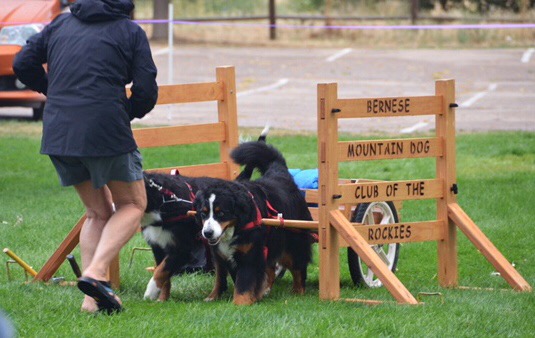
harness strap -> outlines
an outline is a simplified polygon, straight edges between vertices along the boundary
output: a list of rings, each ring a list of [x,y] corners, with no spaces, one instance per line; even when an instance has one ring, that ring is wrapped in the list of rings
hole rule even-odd
[[[184,182],[187,187],[188,187],[190,195],[190,201],[193,202],[195,198],[195,193],[194,195],[193,190],[190,184],[186,182]],[[193,205],[192,203],[192,210],[194,210]]]
[[[250,192],[248,192],[251,198],[256,209],[257,216],[255,220],[248,223],[244,226],[244,230],[248,230],[258,226],[262,225],[262,216],[259,208],[254,198],[254,195]],[[272,206],[270,202],[266,198],[266,205],[268,212],[268,216],[271,218],[280,219],[282,226],[284,226],[284,220],[281,213],[280,213]],[[265,261],[267,261],[269,250],[267,246],[264,246],[263,251]]]
[[[192,218],[191,217],[191,216],[190,216],[186,214],[182,215],[178,215],[178,216],[167,219],[164,221],[162,222],[165,223],[169,223],[181,221]]]
[[[262,224],[262,216],[257,204],[254,198],[254,195],[250,192],[248,192],[252,199],[256,209],[257,215],[256,220],[251,222],[247,223],[244,228],[246,230],[251,229],[256,226],[258,226]],[[283,226],[284,228],[284,219],[281,213],[278,212],[266,198],[265,204],[266,203],[269,218],[278,219],[280,220],[282,228]]]
[[[191,204],[191,210],[194,210],[193,206],[193,202],[195,197],[193,190],[190,184],[186,182],[184,182],[189,191],[188,200],[184,199],[178,198],[174,192],[166,188],[161,185],[156,183],[152,178],[149,182],[150,186],[155,187],[160,192],[171,199],[174,202],[185,202]],[[186,214],[176,216],[165,220],[163,223],[169,223],[174,222],[181,221],[190,217]],[[175,169],[170,173],[173,175],[179,175],[178,171]],[[164,197],[164,201],[162,205],[166,203],[165,199]]]
[[[252,229],[253,228],[262,224],[262,216],[257,204],[252,193],[250,192],[248,192],[251,198],[256,209],[256,213],[257,215],[255,220],[250,222],[245,225],[243,229],[246,230]]]
[[[192,203],[195,198],[195,195],[191,186],[188,182],[184,182],[187,187],[188,187],[190,194],[190,200]],[[179,176],[180,174],[179,170],[175,168],[170,171],[170,174],[175,176]],[[192,209],[193,211],[193,206]]]

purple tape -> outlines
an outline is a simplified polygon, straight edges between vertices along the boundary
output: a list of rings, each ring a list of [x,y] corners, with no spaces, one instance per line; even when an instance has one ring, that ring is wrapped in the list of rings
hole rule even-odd
[[[493,29],[535,29],[535,23],[515,24],[467,24],[445,25],[349,25],[339,26],[341,25],[325,26],[297,25],[278,24],[274,25],[267,24],[216,22],[198,22],[192,21],[174,20],[173,24],[178,25],[201,26],[247,27],[250,28],[269,28],[273,27],[281,29],[319,29],[342,30],[462,30]],[[168,24],[170,20],[134,20],[139,24]],[[47,24],[50,22],[0,22],[0,25],[7,25],[11,26],[16,25],[32,24],[33,23]]]
[[[457,30],[480,29],[531,29],[535,28],[535,23],[517,24],[468,24],[446,25],[365,25],[343,26],[338,25],[334,26],[321,26],[299,25],[293,25],[279,24],[275,25],[265,24],[232,23],[224,22],[206,22],[184,21],[173,21],[173,24],[181,25],[200,26],[222,26],[258,28],[267,28],[274,27],[282,29],[320,29],[343,30]],[[167,24],[169,20],[136,20],[137,23],[142,24]]]

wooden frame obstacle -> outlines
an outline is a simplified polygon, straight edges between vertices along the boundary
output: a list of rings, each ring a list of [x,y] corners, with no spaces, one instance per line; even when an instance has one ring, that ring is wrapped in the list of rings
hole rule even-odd
[[[407,304],[419,303],[371,248],[370,244],[382,244],[396,242],[436,241],[438,245],[438,277],[441,287],[458,287],[458,270],[456,226],[460,229],[509,284],[516,291],[532,291],[531,287],[496,248],[457,203],[455,129],[455,80],[438,80],[435,85],[435,96],[348,99],[339,99],[337,83],[318,84],[318,141],[319,181],[320,299],[333,300],[340,298],[339,234],[378,277],[398,303]],[[435,115],[436,136],[431,138],[363,141],[338,141],[338,121],[351,118],[413,116],[417,115]],[[436,157],[436,178],[428,180],[412,180],[392,182],[372,182],[339,184],[338,173],[339,162],[410,158]],[[368,226],[350,223],[340,210],[340,205],[380,201],[397,201],[436,198],[438,219],[431,221]],[[377,234],[387,233],[392,227],[397,228],[392,239]]]
[[[181,174],[189,176],[207,176],[233,180],[239,173],[239,167],[230,159],[230,151],[238,145],[239,137],[238,133],[235,70],[233,66],[216,67],[216,78],[215,82],[168,85],[160,86],[159,90],[158,105],[193,103],[198,102],[217,102],[218,121],[214,123],[186,125],[163,127],[134,129],[133,133],[139,148],[149,148],[190,144],[219,142],[219,162],[216,163],[153,169],[148,170],[168,173],[173,169],[178,169]],[[77,223],[43,267],[34,278],[34,281],[49,281],[73,249],[78,245],[81,228],[86,218],[83,215]],[[119,261],[117,257],[110,269],[110,279],[114,287],[118,288],[120,283],[119,270]]]
[[[462,209],[457,203],[455,131],[455,80],[440,80],[435,82],[435,96],[339,99],[337,83],[319,84],[317,88],[319,190],[312,191],[311,202],[319,202],[318,221],[307,221],[264,219],[264,224],[317,230],[319,234],[319,297],[324,300],[338,300],[340,296],[340,276],[339,251],[341,239],[356,252],[400,304],[415,304],[419,303],[369,245],[406,242],[436,241],[438,245],[438,278],[441,286],[451,288],[458,287],[457,226],[516,291],[532,292],[532,288],[505,258]],[[355,118],[414,116],[435,115],[436,136],[431,138],[393,139],[366,141],[339,141],[338,132],[339,120]],[[416,158],[431,157],[436,159],[436,179],[381,182],[377,181],[354,181],[339,179],[339,162]],[[366,225],[350,222],[351,210],[349,206],[372,202],[391,201],[399,204],[403,200],[437,199],[437,219],[429,221],[380,225]],[[373,304],[381,303],[373,300],[348,300]]]

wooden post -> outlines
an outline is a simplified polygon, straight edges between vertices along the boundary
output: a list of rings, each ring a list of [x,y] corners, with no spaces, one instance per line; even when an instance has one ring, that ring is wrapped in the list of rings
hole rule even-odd
[[[119,289],[120,287],[120,258],[118,254],[112,261],[110,265],[108,274],[111,286],[115,289]]]
[[[216,70],[216,80],[225,84],[223,91],[223,99],[218,101],[218,111],[219,121],[225,123],[226,137],[226,142],[222,142],[220,145],[220,157],[222,162],[226,162],[228,169],[228,179],[234,180],[239,173],[240,168],[239,165],[235,164],[230,157],[231,150],[238,146],[239,135],[238,132],[237,96],[235,78],[235,68],[231,66],[226,67],[218,67]]]
[[[436,115],[436,129],[437,137],[442,140],[443,148],[443,155],[437,158],[436,163],[437,178],[443,180],[444,197],[437,200],[437,219],[443,222],[444,226],[443,232],[444,239],[438,241],[438,277],[440,285],[444,287],[455,287],[458,283],[457,233],[455,225],[448,217],[448,203],[456,203],[456,170],[455,125],[455,114],[454,107],[450,105],[455,104],[455,84],[454,80],[440,80],[436,82],[435,90],[437,96],[442,96],[442,114]]]
[[[332,0],[326,0],[325,3],[325,26],[328,27],[332,25],[331,11],[332,9]],[[330,33],[330,29],[328,29],[327,32]]]
[[[340,296],[340,272],[338,235],[336,230],[331,224],[329,215],[330,211],[338,208],[332,195],[336,193],[334,188],[338,187],[338,163],[336,153],[336,147],[338,140],[338,129],[337,120],[332,111],[334,107],[331,105],[337,100],[337,83],[330,84],[319,84],[317,89],[318,93],[318,146],[319,190],[319,259],[320,274],[319,279],[319,287],[320,299],[325,300],[337,300]]]
[[[276,30],[276,0],[269,0],[268,8],[269,14],[269,22],[270,26],[269,30],[270,40],[276,40],[277,35]]]
[[[417,23],[419,10],[420,7],[419,0],[411,0],[411,22],[414,26]]]

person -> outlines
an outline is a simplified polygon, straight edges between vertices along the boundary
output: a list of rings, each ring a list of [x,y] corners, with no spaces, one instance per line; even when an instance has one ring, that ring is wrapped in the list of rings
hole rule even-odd
[[[140,26],[129,19],[134,6],[132,0],[79,0],[71,5],[71,13],[61,14],[39,33],[31,37],[14,61],[13,68],[19,80],[30,88],[46,95],[47,99],[44,111],[41,153],[49,155],[63,186],[74,186],[86,210],[86,219],[80,234],[80,246],[83,272],[78,281],[78,288],[86,294],[82,304],[81,311],[114,313],[123,310],[121,301],[110,287],[107,276],[112,261],[137,230],[146,206],[146,197],[142,169],[142,160],[131,130],[131,119],[142,117],[153,109],[158,97],[157,73],[146,34]],[[131,96],[127,98],[125,86],[131,82]],[[47,72],[43,66],[46,62]]]
[[[14,338],[16,333],[11,321],[7,315],[6,316],[0,308],[0,338]]]

